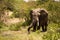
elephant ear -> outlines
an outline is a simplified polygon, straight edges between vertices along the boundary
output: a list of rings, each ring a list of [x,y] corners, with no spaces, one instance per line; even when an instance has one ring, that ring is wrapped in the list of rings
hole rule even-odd
[[[30,10],[30,13],[33,13],[33,10]]]
[[[30,10],[30,16],[32,16],[33,10]]]
[[[31,9],[29,14],[32,21],[32,16],[33,10],[32,11]]]
[[[45,17],[49,16],[48,15],[48,12],[45,10],[40,10],[40,14]]]
[[[39,13],[43,12],[48,14],[48,11],[46,9],[42,8],[41,8]]]

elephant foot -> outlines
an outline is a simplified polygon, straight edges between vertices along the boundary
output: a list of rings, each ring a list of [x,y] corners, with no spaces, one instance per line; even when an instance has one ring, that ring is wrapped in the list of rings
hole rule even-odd
[[[44,30],[47,31],[47,29]]]
[[[40,31],[42,32],[46,32],[48,30],[42,30],[44,31]]]

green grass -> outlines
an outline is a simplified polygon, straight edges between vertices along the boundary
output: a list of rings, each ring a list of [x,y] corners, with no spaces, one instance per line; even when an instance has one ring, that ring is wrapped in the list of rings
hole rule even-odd
[[[51,23],[50,23],[48,27],[49,31],[48,29],[47,34],[46,33],[43,37],[44,40],[56,40],[60,39],[60,32],[57,31],[59,26],[57,25],[59,24]]]
[[[49,23],[48,27],[48,31],[46,32],[39,32],[41,31],[31,32],[29,35],[27,32],[27,28],[24,29],[23,27],[22,30],[18,31],[8,31],[10,30],[6,31],[2,31],[0,34],[0,40],[56,40],[60,39],[60,32],[58,31],[57,31],[59,27],[58,28],[58,24],[54,23]],[[6,29],[8,29],[7,27]],[[14,26],[14,25],[13,24],[13,26]]]

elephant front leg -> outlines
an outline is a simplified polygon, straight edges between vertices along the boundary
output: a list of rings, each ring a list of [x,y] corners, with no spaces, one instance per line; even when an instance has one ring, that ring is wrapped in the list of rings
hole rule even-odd
[[[36,30],[37,23],[36,22],[33,26],[33,32],[37,31]]]
[[[40,23],[38,22],[37,30],[40,30]]]

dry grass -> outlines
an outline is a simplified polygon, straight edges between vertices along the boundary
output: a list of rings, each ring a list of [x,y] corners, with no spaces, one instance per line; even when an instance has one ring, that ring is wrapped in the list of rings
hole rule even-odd
[[[48,31],[46,32],[40,32],[40,30],[35,32],[32,32],[29,34],[28,35],[27,28],[23,28],[21,27],[22,28],[18,31],[12,31],[6,30],[8,31],[2,31],[0,34],[0,40],[56,40],[60,39],[60,32],[58,32],[56,31],[58,27],[58,24],[56,24],[52,23],[48,25]]]
[[[39,33],[39,34],[36,32],[31,32],[29,35],[26,29],[24,29],[26,28],[22,29],[19,31],[5,31],[0,34],[1,37],[0,40],[42,40],[42,35],[43,37],[42,33]],[[37,36],[37,34],[38,34],[38,35]]]

